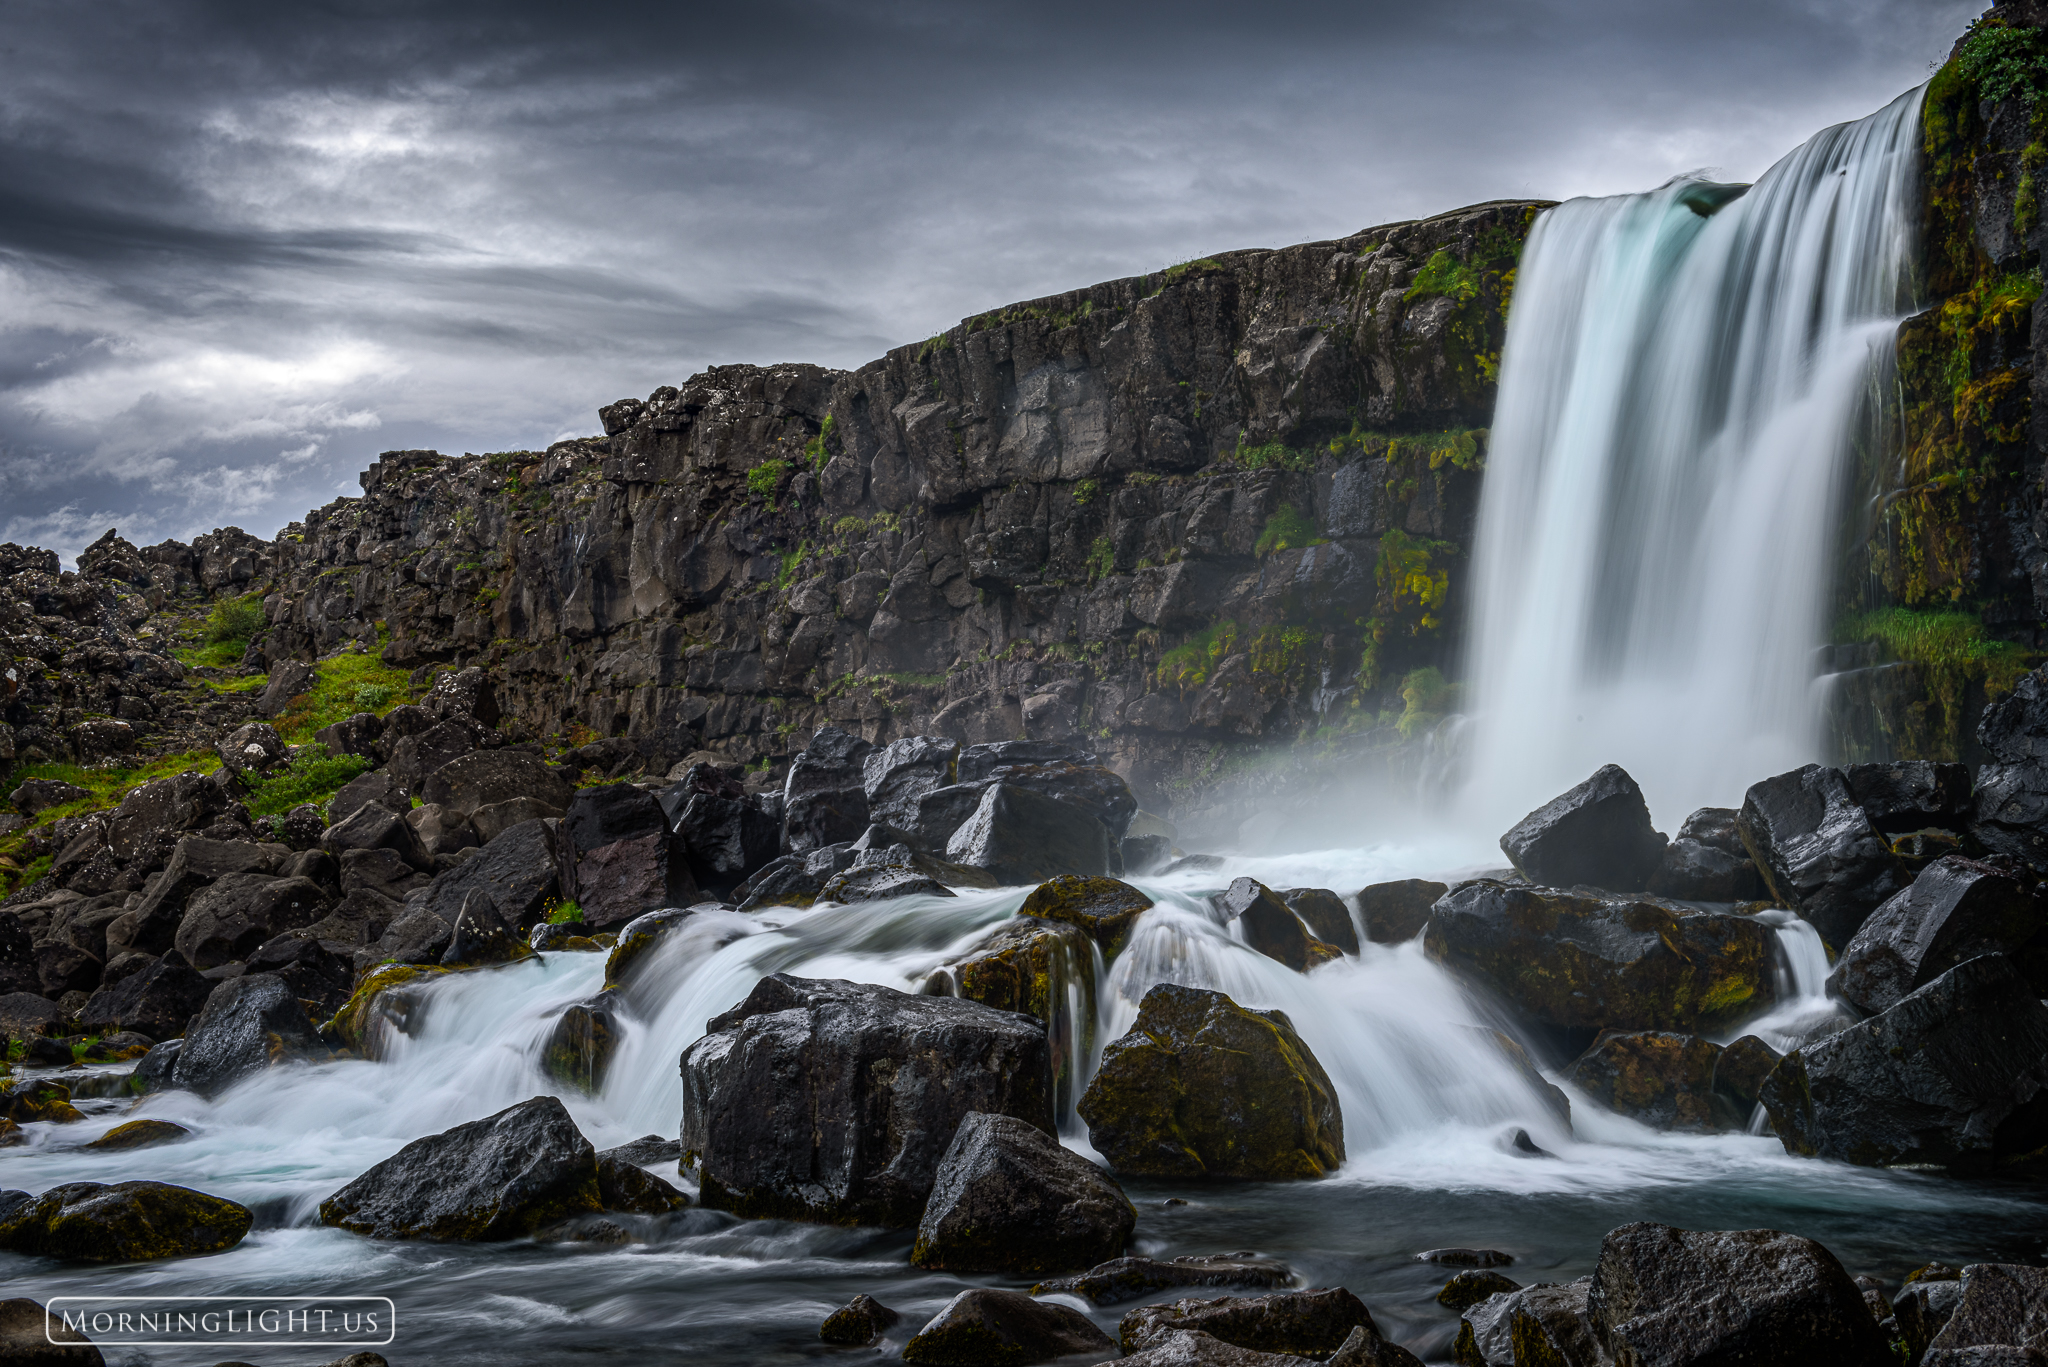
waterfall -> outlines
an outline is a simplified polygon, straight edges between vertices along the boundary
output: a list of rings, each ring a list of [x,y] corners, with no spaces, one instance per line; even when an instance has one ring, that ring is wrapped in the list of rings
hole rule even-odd
[[[1911,92],[1869,118],[1822,131],[1746,189],[1683,176],[1650,193],[1569,201],[1546,212],[1532,231],[1516,275],[1475,548],[1470,670],[1476,706],[1464,800],[1494,830],[1610,761],[1638,777],[1666,829],[1697,805],[1733,805],[1754,780],[1822,757],[1822,724],[1815,680],[1844,489],[1857,439],[1876,419],[1891,378],[1894,330],[1909,300],[1921,92]]]

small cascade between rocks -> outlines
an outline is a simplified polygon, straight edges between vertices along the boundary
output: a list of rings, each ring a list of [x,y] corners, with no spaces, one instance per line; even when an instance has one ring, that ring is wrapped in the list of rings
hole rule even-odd
[[[1849,472],[1858,443],[1879,443],[1897,323],[1909,310],[1921,91],[1910,92],[1870,117],[1823,131],[1746,188],[1683,176],[1649,193],[1561,203],[1534,226],[1517,272],[1475,547],[1470,672],[1475,720],[1462,803],[1495,829],[1606,763],[1619,763],[1641,781],[1662,826],[1701,806],[1733,806],[1749,782],[1823,757],[1823,717],[1813,685]]]

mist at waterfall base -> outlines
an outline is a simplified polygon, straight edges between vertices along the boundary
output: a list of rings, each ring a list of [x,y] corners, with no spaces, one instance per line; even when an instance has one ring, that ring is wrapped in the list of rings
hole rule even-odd
[[[1409,944],[1379,946],[1301,976],[1249,949],[1208,901],[1235,876],[1343,892],[1405,876],[1444,878],[1499,862],[1491,841],[1508,822],[1611,759],[1639,774],[1667,831],[1691,806],[1734,801],[1748,782],[1814,756],[1811,655],[1843,456],[1881,363],[1899,289],[1916,95],[1867,120],[1822,134],[1742,195],[1693,180],[1641,196],[1562,205],[1538,226],[1520,270],[1482,518],[1478,712],[1468,734],[1466,810],[1433,830],[1312,853],[1229,856],[1220,870],[1131,879],[1157,900],[1113,963],[1076,965],[1053,1026],[1088,1072],[1154,982],[1197,984],[1288,1014],[1337,1087],[1349,1160],[1335,1177],[1312,1183],[1125,1182],[1139,1213],[1133,1251],[1161,1257],[1251,1249],[1290,1262],[1304,1286],[1348,1286],[1391,1336],[1434,1362],[1446,1359],[1458,1320],[1433,1300],[1448,1272],[1412,1255],[1445,1244],[1506,1249],[1518,1282],[1565,1281],[1590,1271],[1606,1230],[1642,1218],[1693,1228],[1777,1227],[1821,1240],[1852,1270],[1894,1279],[1925,1262],[2037,1259],[2048,1208],[2037,1188],[1793,1159],[1769,1136],[1658,1134],[1575,1096],[1567,1127],[1495,1041],[1512,1024]],[[1017,910],[1024,888],[839,907],[698,915],[637,964],[623,989],[621,1042],[601,1093],[589,1097],[549,1080],[538,1061],[559,1011],[601,988],[604,955],[566,952],[432,982],[381,1062],[286,1063],[210,1101],[176,1091],[125,1104],[85,1099],[85,1123],[29,1126],[26,1146],[0,1151],[0,1185],[39,1191],[67,1181],[155,1178],[231,1197],[257,1212],[240,1247],[215,1257],[99,1269],[0,1255],[15,1295],[381,1294],[397,1304],[393,1363],[522,1363],[680,1356],[711,1364],[796,1362],[833,1354],[816,1337],[825,1314],[863,1292],[904,1313],[895,1347],[963,1286],[1017,1283],[911,1269],[909,1232],[742,1220],[694,1207],[667,1217],[618,1217],[637,1243],[438,1245],[373,1241],[317,1225],[319,1201],[407,1143],[544,1093],[559,1095],[597,1147],[679,1131],[681,1052],[768,972],[853,979],[912,990]],[[1829,1014],[1820,941],[1796,916],[1774,913],[1783,949],[1778,1008],[1738,1028],[1786,1048]],[[191,1139],[124,1155],[78,1147],[118,1123],[149,1115],[188,1126]],[[219,1349],[112,1350],[112,1362],[209,1363]],[[1089,1154],[1070,1086],[1060,1098],[1065,1142]],[[1069,1300],[1112,1333],[1123,1310]],[[332,1355],[264,1354],[265,1367]],[[1522,1128],[1548,1156],[1516,1151]]]

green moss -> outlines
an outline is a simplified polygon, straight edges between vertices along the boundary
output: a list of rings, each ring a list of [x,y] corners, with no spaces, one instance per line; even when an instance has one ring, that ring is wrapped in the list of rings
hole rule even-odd
[[[1267,520],[1254,548],[1255,555],[1262,557],[1274,551],[1326,544],[1327,539],[1316,535],[1316,527],[1290,503],[1281,505]]]
[[[312,744],[301,750],[288,765],[257,780],[244,803],[253,816],[281,815],[304,803],[323,805],[345,784],[376,766],[373,760],[354,754],[330,755],[324,745]]]
[[[316,732],[355,713],[367,711],[380,715],[415,696],[406,671],[384,664],[377,652],[348,650],[315,663],[317,679],[304,693],[292,698],[274,724],[284,742],[293,745],[310,742]],[[382,706],[368,706],[363,702],[364,697],[382,697]]]
[[[1252,674],[1273,680],[1291,681],[1299,677],[1314,660],[1319,636],[1306,627],[1269,626],[1254,634],[1248,652]]]
[[[580,924],[585,920],[585,913],[576,901],[567,901],[556,905],[547,914],[546,923],[551,925]]]
[[[1426,262],[1402,298],[1404,302],[1433,297],[1443,297],[1462,302],[1477,297],[1482,287],[1480,277],[1472,268],[1445,249],[1438,249]]]
[[[2013,27],[2002,17],[1987,14],[1972,23],[1956,60],[1962,76],[1975,86],[1979,99],[1995,101],[2017,98],[2033,109],[2043,89],[2048,87],[2048,47],[2044,47],[2043,34],[2029,27]]]
[[[1953,609],[1922,609],[1894,606],[1858,614],[1838,624],[1837,642],[1877,642],[1895,659],[1915,667],[1927,701],[1914,709],[1923,714],[1907,719],[1909,734],[1898,748],[1919,752],[1904,757],[1954,759],[1961,751],[1967,702],[1966,691],[1973,683],[1982,687],[1987,702],[2008,694],[2034,663],[2034,657],[2018,644],[1990,636],[1975,613]]]
[[[833,434],[835,427],[835,417],[829,413],[824,417],[819,433],[804,447],[806,456],[813,469],[821,471],[830,458],[826,443]]]
[[[1238,638],[1238,626],[1234,620],[1221,619],[1162,656],[1156,675],[1161,685],[1175,687],[1183,692],[1203,685],[1216,664],[1234,651]]]
[[[1167,266],[1161,274],[1167,282],[1174,282],[1186,276],[1225,270],[1221,263],[1212,258],[1199,258],[1180,262]]]
[[[1404,709],[1396,724],[1403,739],[1411,739],[1427,730],[1456,708],[1462,685],[1446,681],[1438,667],[1429,666],[1409,672],[1404,678],[1401,689]]]
[[[1115,554],[1113,545],[1107,537],[1099,537],[1094,542],[1086,559],[1086,565],[1091,582],[1113,573],[1115,569]]]
[[[789,468],[788,463],[779,459],[769,459],[749,470],[746,476],[746,483],[750,494],[767,502],[774,508],[775,497]]]
[[[793,582],[799,570],[812,551],[811,544],[807,539],[797,547],[780,553],[779,558],[780,564],[775,584],[776,589],[780,591],[788,589]]]
[[[1085,479],[1076,483],[1072,492],[1074,500],[1077,504],[1085,505],[1092,501],[1099,491],[1098,481],[1091,479]]]

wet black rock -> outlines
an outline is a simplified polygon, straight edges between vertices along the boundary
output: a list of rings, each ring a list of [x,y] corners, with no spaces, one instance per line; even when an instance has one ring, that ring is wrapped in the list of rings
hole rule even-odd
[[[1889,1361],[1887,1349],[1855,1283],[1828,1250],[1810,1240],[1769,1230],[1693,1232],[1640,1221],[1611,1231],[1603,1242],[1586,1307],[1601,1342],[1617,1360],[1646,1364],[1753,1363],[1761,1367],[1802,1367],[1822,1361],[1838,1367],[1876,1367]]]
[[[214,988],[185,1038],[173,1072],[173,1085],[212,1097],[245,1077],[278,1063],[322,1053],[317,1029],[299,1000],[282,978],[262,972],[228,980]]]
[[[689,1197],[665,1180],[647,1171],[637,1163],[615,1156],[615,1150],[597,1154],[596,1163],[599,1198],[604,1210],[649,1215],[663,1214],[685,1208]]]
[[[2048,1010],[2003,955],[1986,955],[1963,963],[1910,994],[1882,1014],[1789,1053],[1765,1081],[1760,1097],[1787,1151],[1874,1166],[1919,1162],[1975,1171],[2048,1144],[2048,1118],[2040,1101],[2048,1081]]]
[[[1909,882],[1905,867],[1851,793],[1841,770],[1810,765],[1754,784],[1747,792],[1736,823],[1743,842],[1774,896],[1813,924],[1830,947],[1845,947],[1870,913]]]
[[[1660,863],[1666,840],[1654,830],[1642,791],[1627,772],[1612,764],[1601,767],[1587,780],[1530,813],[1500,838],[1500,846],[1519,872],[1536,884],[1564,887],[1582,884],[1625,892],[1643,889]]]
[[[0,1367],[103,1367],[104,1357],[87,1336],[64,1324],[61,1315],[47,1315],[43,1305],[29,1298],[0,1300]]]
[[[16,916],[10,913],[0,912],[0,995],[13,994],[40,995],[42,991],[41,974],[31,936]]]
[[[1071,1276],[1048,1280],[1033,1287],[1032,1294],[1064,1293],[1078,1295],[1101,1306],[1139,1298],[1156,1290],[1180,1287],[1218,1287],[1259,1288],[1283,1286],[1293,1278],[1293,1270],[1285,1263],[1247,1253],[1182,1256],[1169,1261],[1133,1256],[1118,1258]]]
[[[1238,878],[1214,902],[1223,920],[1239,922],[1246,945],[1300,973],[1341,956],[1337,948],[1320,940],[1274,891],[1251,878]]]
[[[184,1042],[182,1037],[157,1044],[139,1061],[130,1076],[133,1088],[141,1096],[172,1089],[177,1057],[182,1051]]]
[[[1335,892],[1327,889],[1305,888],[1284,891],[1279,894],[1287,907],[1304,923],[1315,938],[1347,954],[1358,954],[1359,943],[1349,908]]]
[[[947,739],[924,736],[901,738],[868,753],[863,762],[863,784],[871,822],[902,829],[913,827],[917,820],[920,800],[927,794],[954,781],[954,765],[960,750],[956,742]]]
[[[0,1194],[0,1249],[70,1262],[131,1262],[206,1255],[237,1246],[252,1224],[252,1212],[237,1203],[186,1188],[153,1181],[131,1181],[112,1185],[84,1182],[56,1186],[31,1199],[8,1202],[9,1193]]]
[[[1973,805],[1973,784],[1969,766],[1957,763],[1903,760],[1842,766],[1842,772],[1851,796],[1881,833],[1893,835],[1934,827],[1960,831],[1969,823]]]
[[[132,1029],[157,1040],[183,1035],[187,1022],[202,1009],[215,985],[191,967],[176,950],[168,950],[150,966],[94,993],[77,1018],[80,1028],[97,1034]]]
[[[1094,1148],[1121,1174],[1263,1180],[1312,1179],[1332,1173],[1344,1160],[1343,1124],[1338,1100],[1326,1073],[1282,1012],[1245,1010],[1221,992],[1161,983],[1147,991],[1131,1031],[1109,1045],[1078,1108]]]
[[[1960,963],[1986,953],[2005,953],[2032,981],[2038,995],[2048,994],[2048,911],[2031,888],[1996,868],[1957,856],[1945,856],[1926,866],[1910,885],[1875,910],[1842,951],[1828,980],[1829,990],[1870,1015],[1887,1010],[1907,995]]]
[[[1759,1100],[1763,1083],[1781,1060],[1782,1055],[1756,1035],[1744,1035],[1722,1049],[1715,1062],[1712,1083],[1715,1094],[1746,1124]]]
[[[844,904],[887,900],[912,895],[955,896],[952,890],[909,863],[856,864],[833,876],[823,884],[817,896],[817,901]]]
[[[782,832],[782,797],[778,794],[748,794],[739,782],[711,764],[692,765],[683,778],[662,791],[661,803],[684,850],[690,872],[700,890],[722,898],[777,858]]]
[[[1109,832],[1100,819],[1083,806],[1046,795],[1019,784],[998,781],[986,787],[975,810],[952,835],[945,850],[948,861],[986,871],[1003,885],[1037,883],[1061,874],[1097,876],[1111,873]]]
[[[1608,1109],[1656,1129],[1699,1132],[1738,1128],[1748,1117],[1716,1103],[1713,1081],[1722,1048],[1700,1037],[1666,1032],[1608,1032],[1565,1070],[1565,1079]]]
[[[1927,1276],[1924,1269],[1918,1280],[1910,1280],[1893,1300],[1893,1323],[1897,1340],[1908,1363],[1921,1363],[1929,1346],[1945,1326],[1961,1301],[1963,1293],[1959,1269],[1939,1269],[1945,1275]]]
[[[1985,708],[1976,736],[1989,758],[1977,774],[1971,831],[1987,850],[2022,861],[2037,872],[2048,871],[2048,673],[2039,667],[2021,679],[2010,694]]]
[[[332,905],[329,895],[311,880],[246,873],[226,875],[191,897],[174,938],[174,946],[196,969],[205,970],[245,958],[262,944],[284,932],[309,925],[325,916]]]
[[[1115,1351],[1116,1343],[1078,1311],[1058,1303],[1038,1301],[1012,1290],[974,1289],[959,1293],[904,1346],[903,1361],[928,1367],[998,1367],[1045,1362],[1083,1353]]]
[[[908,1227],[918,1223],[943,1156],[962,1118],[974,1112],[1009,1115],[1050,1131],[1049,1055],[1044,1026],[1031,1018],[955,998],[913,996],[878,986],[776,975],[762,979],[740,1006],[709,1021],[706,1034],[683,1053],[683,1144],[702,1167],[702,1204],[744,1215]]]
[[[374,1238],[436,1240],[499,1241],[523,1237],[564,1219],[600,1209],[596,1154],[558,1099],[538,1096],[493,1115],[411,1143],[328,1198],[320,1207],[320,1222]]]
[[[863,1293],[827,1317],[820,1326],[820,1337],[824,1342],[840,1346],[864,1347],[874,1343],[890,1328],[902,1320],[901,1314]]]
[[[1658,867],[1646,886],[1655,895],[1690,901],[1733,902],[1760,900],[1767,895],[1768,887],[1741,840],[1736,824],[1738,814],[1732,809],[1701,808],[1687,817],[1679,832],[1664,851]]]
[[[828,845],[855,840],[870,824],[863,766],[873,746],[839,728],[828,726],[820,728],[803,750],[792,759],[784,790],[784,831],[782,845],[789,852],[802,853]]]
[[[1125,1314],[1118,1325],[1121,1345],[1127,1354],[1144,1350],[1156,1340],[1173,1331],[1196,1331],[1236,1346],[1256,1351],[1320,1358],[1335,1352],[1357,1327],[1377,1329],[1367,1308],[1348,1290],[1335,1288],[1270,1293],[1256,1296],[1182,1300],[1139,1307]]]
[[[419,841],[417,834],[399,813],[374,802],[367,802],[345,819],[328,828],[322,839],[322,847],[339,859],[346,851],[385,849],[393,851],[407,864],[423,873],[432,873],[435,867],[433,858]]]
[[[553,1079],[592,1095],[601,1089],[621,1032],[614,1008],[614,994],[608,990],[585,1002],[572,1004],[563,1011],[542,1050],[541,1067]]]
[[[1460,1313],[1493,1295],[1510,1293],[1521,1289],[1521,1284],[1499,1273],[1487,1270],[1467,1270],[1455,1274],[1436,1295],[1437,1303]]]
[[[1105,960],[1111,959],[1122,949],[1139,917],[1154,904],[1151,898],[1136,887],[1113,878],[1064,875],[1047,880],[1029,894],[1020,909],[1020,915],[1063,922],[1080,928],[1097,943]]]
[[[1143,1351],[1118,1358],[1114,1363],[1101,1363],[1096,1367],[1315,1367],[1317,1360],[1293,1355],[1265,1353],[1226,1343],[1200,1331],[1174,1330],[1155,1337]],[[1327,1360],[1341,1367],[1355,1367],[1355,1364],[1340,1364],[1336,1356]]]
[[[1426,1250],[1415,1255],[1415,1261],[1443,1266],[1484,1269],[1513,1265],[1514,1259],[1512,1255],[1500,1250],[1456,1247],[1446,1247]]]
[[[1567,1284],[1539,1283],[1489,1297],[1464,1311],[1452,1357],[1463,1367],[1605,1367],[1609,1360],[1603,1352],[1587,1309],[1592,1280],[1586,1277]],[[1653,1360],[1665,1367],[1665,1359]]]
[[[577,792],[562,773],[539,756],[520,750],[470,750],[429,769],[413,791],[426,803],[439,804],[467,818],[483,807],[510,800],[529,799],[557,809],[567,809]]]
[[[1759,1012],[1776,1000],[1776,934],[1759,920],[1730,913],[1702,912],[1653,900],[1515,886],[1481,878],[1441,897],[1432,910],[1424,947],[1431,958],[1478,982],[1531,1025],[1562,1030],[1663,1030],[1700,1034]]]
[[[498,912],[488,892],[473,886],[466,895],[451,931],[447,947],[439,957],[443,965],[480,965],[506,962],[521,956],[524,946],[519,936]]]
[[[1944,1324],[1929,1342],[1924,1367],[2019,1367],[2048,1358],[2048,1269],[2015,1264],[1977,1264],[1963,1267],[1958,1292]]]
[[[652,794],[628,782],[586,787],[576,790],[562,820],[562,831],[579,854],[624,840],[640,839],[652,835],[666,835],[670,827],[659,800]]]
[[[524,929],[539,920],[560,892],[555,844],[547,820],[529,820],[504,831],[459,866],[436,877],[417,905],[432,912],[452,928],[471,891],[483,892],[507,926]]]
[[[1135,1210],[1108,1173],[1062,1146],[1047,1132],[1014,1117],[976,1113],[964,1117],[936,1171],[932,1192],[921,1219],[910,1259],[915,1266],[961,1272],[1049,1273],[1090,1266],[1120,1255],[1135,1224]]]
[[[352,754],[368,758],[375,758],[376,744],[384,729],[382,718],[371,712],[359,712],[315,732],[314,740],[326,746],[332,755]]]

